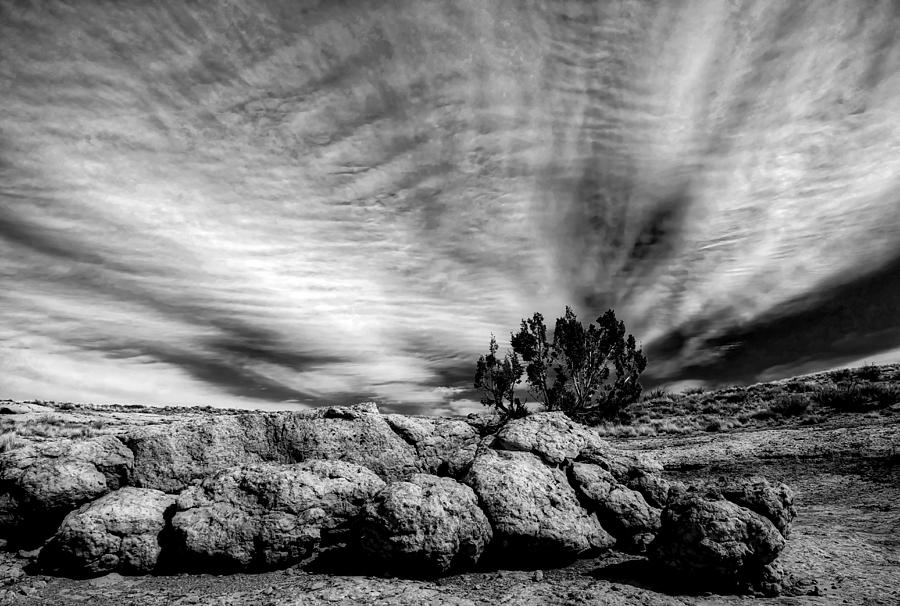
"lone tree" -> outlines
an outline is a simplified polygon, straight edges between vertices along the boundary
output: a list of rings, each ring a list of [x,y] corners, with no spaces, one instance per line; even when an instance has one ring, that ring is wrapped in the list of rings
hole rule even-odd
[[[479,358],[475,386],[486,392],[482,403],[496,408],[509,417],[513,409],[518,414],[524,414],[525,408],[514,395],[515,386],[521,382],[522,365],[519,358],[525,363],[524,370],[532,396],[543,403],[547,410],[560,410],[578,420],[589,421],[615,417],[630,403],[638,399],[642,390],[638,377],[646,367],[647,361],[641,349],[637,348],[633,335],[626,335],[624,323],[617,320],[613,310],[609,310],[586,327],[579,321],[571,308],[566,307],[564,317],[557,319],[552,340],[548,342],[546,325],[541,313],[535,313],[531,319],[523,319],[519,331],[511,336],[512,354],[508,353],[502,364],[496,356],[496,340],[492,337],[490,355]],[[496,386],[506,391],[496,392]]]
[[[489,349],[489,353],[480,357],[476,364],[475,387],[482,390],[483,395],[480,401],[483,405],[495,408],[505,417],[521,417],[527,415],[527,410],[524,405],[515,394],[516,385],[520,384],[523,368],[517,354],[508,352],[502,360],[496,356],[498,346],[495,338],[492,334]]]

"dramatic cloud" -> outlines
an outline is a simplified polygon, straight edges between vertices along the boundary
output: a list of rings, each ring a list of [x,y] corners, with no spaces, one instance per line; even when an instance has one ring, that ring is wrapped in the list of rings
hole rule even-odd
[[[586,320],[613,306],[650,353],[650,381],[748,381],[867,359],[898,359],[900,341],[900,11],[896,2],[588,2],[574,1],[242,2],[166,3],[49,1],[0,3],[0,382],[0,397],[144,403],[290,407],[372,399],[406,412],[457,413],[478,407],[471,385],[474,361],[494,332],[502,340],[521,318],[539,310],[552,320],[570,303]]]

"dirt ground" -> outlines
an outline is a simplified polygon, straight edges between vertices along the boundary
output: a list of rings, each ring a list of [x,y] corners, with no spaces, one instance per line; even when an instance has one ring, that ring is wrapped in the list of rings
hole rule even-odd
[[[114,574],[86,581],[30,575],[0,581],[0,604],[84,605],[177,605],[460,604],[608,604],[612,605],[805,604],[862,604],[900,606],[900,420],[894,415],[880,418],[841,416],[815,427],[791,427],[611,440],[621,447],[649,452],[665,464],[669,478],[685,481],[722,475],[762,475],[788,483],[795,490],[798,514],[788,546],[779,559],[784,569],[802,581],[808,595],[774,598],[705,594],[685,595],[662,586],[644,559],[618,554],[583,560],[565,568],[539,571],[488,570],[429,581],[310,573],[298,568],[265,574],[221,576],[125,577]],[[23,559],[4,553],[0,568],[12,577]]]

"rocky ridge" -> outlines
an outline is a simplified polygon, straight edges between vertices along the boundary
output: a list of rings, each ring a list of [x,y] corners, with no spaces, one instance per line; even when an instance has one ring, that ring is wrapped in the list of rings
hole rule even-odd
[[[88,576],[107,573],[262,571],[318,561],[337,551],[342,561],[364,562],[367,568],[404,576],[433,576],[495,562],[522,567],[553,567],[608,549],[645,554],[669,568],[739,576],[751,583],[765,573],[771,581],[771,564],[783,548],[793,514],[790,489],[758,480],[710,489],[670,487],[657,461],[612,447],[595,432],[558,413],[541,413],[507,423],[494,432],[481,422],[382,415],[373,404],[296,413],[217,415],[202,424],[176,422],[167,426],[136,427],[119,438],[108,436],[77,442],[62,440],[0,454],[0,528],[12,547],[21,541],[12,530],[24,519],[48,540],[37,563],[42,570],[55,574]],[[733,554],[695,544],[698,531],[733,549]],[[680,531],[686,518],[700,525],[693,534]],[[89,487],[77,490],[81,476],[92,479]]]

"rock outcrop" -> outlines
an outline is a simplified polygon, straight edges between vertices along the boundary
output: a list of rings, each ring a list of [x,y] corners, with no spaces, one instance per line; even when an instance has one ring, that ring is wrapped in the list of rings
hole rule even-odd
[[[579,501],[575,491],[568,481],[564,470],[546,465],[536,454],[492,449],[482,447],[464,481],[477,493],[494,530],[492,549],[497,557],[506,562],[524,563],[536,566],[557,564],[594,550],[608,548],[615,542],[595,516],[584,509]]]
[[[317,558],[319,565],[353,556],[395,575],[432,576],[471,568],[486,557],[505,566],[537,567],[558,566],[585,554],[613,547],[647,555],[677,575],[691,574],[775,592],[781,574],[774,560],[783,548],[795,513],[791,489],[758,478],[687,488],[666,482],[656,461],[612,447],[596,430],[577,424],[559,412],[541,413],[510,421],[497,429],[459,420],[381,415],[372,404],[345,408],[331,407],[306,413],[222,414],[192,425],[185,421],[133,429],[123,442],[113,436],[32,443],[0,455],[0,537],[19,547],[27,533],[36,547],[56,531],[41,553],[39,565],[48,572],[73,575],[163,572],[224,572],[272,570]]]
[[[182,490],[194,480],[207,477],[223,469],[243,464],[267,462],[293,463],[316,459],[353,461],[367,467],[386,480],[402,479],[422,470],[416,450],[395,432],[372,403],[350,407],[330,407],[309,412],[226,415],[212,417],[202,424],[176,422],[169,425],[137,428],[126,437],[126,442],[134,453],[134,477],[136,485],[173,493]]]
[[[470,568],[478,562],[485,548],[492,538],[492,529],[480,507],[472,489],[451,479],[418,473],[407,482],[397,482],[387,485],[363,510],[359,530],[359,544],[367,560],[375,562],[378,568],[394,574],[432,576]]]
[[[0,454],[0,537],[25,546],[36,546],[54,532],[65,515],[81,505],[129,483],[133,466],[133,454],[115,436],[100,436],[81,441],[63,439],[31,444]]]
[[[46,572],[76,576],[91,576],[117,572],[125,574],[147,574],[157,570],[161,551],[161,535],[164,529],[166,511],[175,503],[175,497],[156,490],[125,487],[84,505],[67,515],[57,532],[43,548],[40,555],[40,568]]]
[[[172,519],[172,566],[179,570],[218,572],[248,570],[265,570],[292,565],[315,554],[320,547],[346,540],[340,531],[385,484],[373,471],[361,466],[341,461],[314,460],[296,464],[260,463],[225,470],[187,489],[178,497]]]

